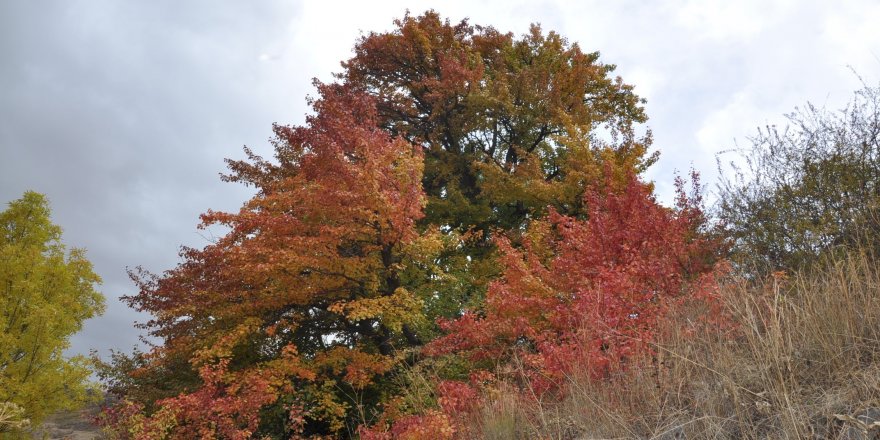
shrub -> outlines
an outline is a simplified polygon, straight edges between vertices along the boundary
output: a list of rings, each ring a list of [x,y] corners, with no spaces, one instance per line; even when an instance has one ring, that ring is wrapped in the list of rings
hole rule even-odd
[[[771,126],[761,130],[751,139],[751,147],[741,151],[745,164],[742,168],[733,165],[721,170],[719,216],[735,241],[734,260],[756,272],[767,273],[779,269],[796,269],[811,265],[824,251],[858,243],[868,247],[877,246],[880,229],[880,87],[866,86],[857,92],[847,106],[836,112],[830,112],[810,104],[787,115],[790,125],[783,129]]]

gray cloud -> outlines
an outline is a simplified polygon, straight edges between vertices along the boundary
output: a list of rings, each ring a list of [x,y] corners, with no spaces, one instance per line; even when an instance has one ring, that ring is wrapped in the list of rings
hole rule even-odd
[[[851,64],[868,79],[877,81],[880,64],[871,50],[880,46],[880,8],[869,1],[825,2],[764,1],[582,2],[549,1],[351,2],[196,2],[40,1],[13,0],[0,3],[0,202],[9,201],[30,188],[47,194],[52,201],[55,221],[64,227],[66,243],[89,249],[89,255],[104,283],[109,309],[73,339],[72,353],[131,347],[138,339],[131,322],[144,319],[120,303],[117,296],[135,293],[124,268],[139,265],[156,272],[174,267],[179,245],[202,246],[208,242],[195,230],[199,214],[207,209],[234,210],[251,194],[246,188],[219,182],[225,156],[239,158],[244,143],[267,155],[271,122],[301,123],[312,76],[328,80],[351,49],[360,31],[384,30],[409,7],[415,14],[431,6],[454,20],[469,17],[475,22],[523,34],[531,22],[540,22],[590,50],[601,50],[603,61],[617,64],[619,74],[649,100],[648,109],[662,159],[648,175],[657,181],[661,197],[669,198],[673,171],[695,166],[711,182],[715,175],[715,153],[752,133],[755,126],[782,121],[782,114],[809,99],[835,107],[846,100],[859,83],[846,66]]]
[[[138,317],[115,298],[135,292],[125,273],[126,266],[141,265],[157,272],[174,266],[178,245],[202,246],[207,242],[194,230],[200,213],[210,208],[233,210],[250,194],[243,188],[219,182],[224,157],[240,157],[243,143],[264,149],[272,121],[295,120],[306,111],[301,99],[308,87],[307,78],[290,85],[258,58],[263,47],[280,37],[271,33],[285,24],[276,21],[296,10],[219,10],[210,1],[180,9],[177,2],[154,3],[58,2],[48,5],[35,2],[3,3],[2,98],[0,105],[0,200],[16,199],[27,188],[49,194],[57,222],[64,227],[66,243],[87,248],[98,273],[104,278],[109,310],[102,318],[89,321],[84,332],[74,337],[72,352],[87,352],[89,348],[128,348],[137,340],[132,321]]]

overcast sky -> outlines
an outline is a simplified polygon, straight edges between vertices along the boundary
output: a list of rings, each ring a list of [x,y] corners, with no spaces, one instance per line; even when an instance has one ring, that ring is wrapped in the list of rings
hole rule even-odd
[[[247,189],[219,181],[226,157],[241,158],[243,144],[268,157],[271,123],[300,124],[306,112],[305,97],[313,92],[310,78],[329,80],[362,32],[389,30],[407,8],[417,14],[431,7],[454,21],[469,17],[471,21],[522,35],[534,21],[601,55],[601,61],[619,66],[617,72],[645,98],[660,159],[647,176],[656,181],[661,198],[668,199],[675,170],[698,169],[711,190],[716,174],[715,153],[745,144],[758,126],[784,123],[783,115],[808,101],[836,109],[861,85],[853,70],[874,86],[880,79],[880,2],[872,1],[529,1],[259,1],[237,2],[199,1],[1,0],[0,5],[0,204],[20,197],[28,189],[48,194],[55,222],[64,228],[66,244],[85,248],[102,279],[108,306],[105,316],[88,321],[84,330],[73,338],[71,353],[86,353],[93,348],[106,355],[109,348],[128,350],[138,341],[134,320],[145,320],[119,302],[118,296],[137,292],[124,271],[138,265],[157,272],[174,267],[180,245],[200,247],[208,243],[205,231],[197,231],[198,215],[208,209],[235,210],[252,194]]]

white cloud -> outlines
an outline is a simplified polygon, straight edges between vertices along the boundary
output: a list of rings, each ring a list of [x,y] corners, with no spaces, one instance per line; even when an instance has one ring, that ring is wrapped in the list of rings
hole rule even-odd
[[[828,51],[829,62],[842,66],[851,66],[856,72],[877,71],[880,66],[880,33],[877,28],[880,24],[880,3],[872,2],[843,2],[835,8],[829,7],[827,11],[823,11],[826,18],[822,24],[820,37]]]
[[[689,0],[678,4],[676,16],[677,22],[696,38],[707,38],[715,40],[746,40],[755,38],[765,30],[776,23],[785,15],[789,13],[798,3],[792,0],[763,1],[759,0],[741,1],[717,0]]]

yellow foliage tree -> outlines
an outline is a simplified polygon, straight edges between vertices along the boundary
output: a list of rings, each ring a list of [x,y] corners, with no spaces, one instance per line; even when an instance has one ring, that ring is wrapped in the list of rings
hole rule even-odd
[[[22,409],[23,416],[36,425],[50,412],[77,407],[88,399],[87,382],[90,373],[85,358],[78,356],[66,359],[62,351],[69,346],[69,337],[81,329],[83,321],[101,313],[104,307],[103,296],[93,288],[101,280],[93,271],[83,249],[67,249],[61,241],[61,228],[51,223],[49,205],[44,195],[29,191],[20,199],[9,203],[8,209],[0,213],[0,330],[0,405],[9,405]],[[16,429],[19,425],[0,425],[0,431]]]

